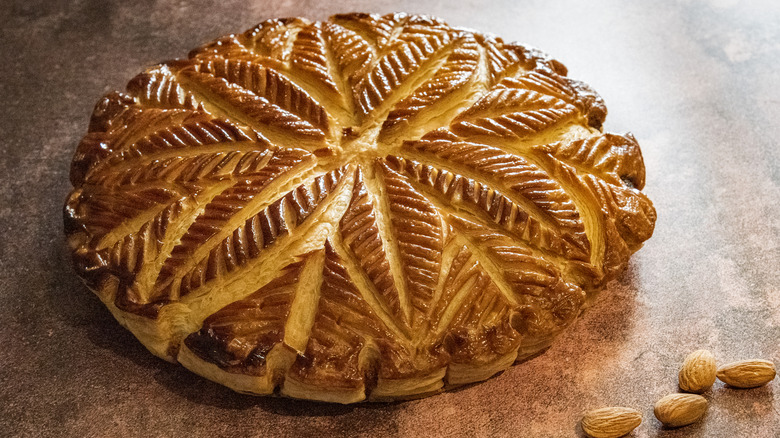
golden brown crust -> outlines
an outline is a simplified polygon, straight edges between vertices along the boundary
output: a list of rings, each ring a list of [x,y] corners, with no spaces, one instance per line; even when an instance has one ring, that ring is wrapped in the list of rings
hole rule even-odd
[[[213,363],[230,372],[254,375],[262,375],[266,373],[266,357],[273,348],[284,340],[284,327],[289,315],[295,292],[295,286],[300,281],[304,263],[300,261],[288,265],[279,276],[247,297],[232,303],[216,312],[207,318],[199,331],[188,336],[185,340],[185,345],[204,360]]]
[[[341,402],[421,397],[452,386],[483,380],[545,347],[579,315],[588,295],[616,276],[653,230],[656,212],[644,193],[645,171],[639,146],[633,136],[600,133],[607,107],[589,86],[566,77],[566,68],[540,51],[449,25],[436,18],[401,14],[379,15],[351,13],[318,22],[297,18],[268,20],[241,34],[229,35],[192,51],[188,58],[154,66],[130,81],[125,93],[111,92],[96,105],[88,131],[76,150],[71,169],[72,192],[65,205],[65,228],[78,272],[124,326],[128,327],[152,352],[239,391]]]

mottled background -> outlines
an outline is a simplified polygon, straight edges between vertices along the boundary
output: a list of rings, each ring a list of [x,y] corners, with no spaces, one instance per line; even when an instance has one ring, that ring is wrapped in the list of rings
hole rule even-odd
[[[637,407],[646,415],[636,437],[780,437],[780,379],[763,388],[745,391],[726,389],[719,383],[706,395],[712,404],[703,422],[677,431],[664,430],[651,414],[654,401],[675,389],[677,368],[688,351],[703,347],[712,349],[721,362],[752,357],[769,358],[780,364],[780,103],[780,6],[771,1],[539,1],[316,1],[78,1],[2,0],[0,7],[0,146],[0,230],[0,436],[335,436],[486,436],[565,437],[582,435],[577,423],[583,410],[613,404]],[[194,46],[275,16],[301,15],[316,19],[351,10],[386,12],[402,10],[439,15],[455,25],[472,27],[545,49],[569,66],[571,76],[590,82],[603,96],[609,108],[606,130],[634,132],[642,145],[648,171],[647,192],[655,202],[659,216],[655,235],[633,259],[626,273],[602,294],[596,303],[547,353],[480,385],[418,401],[390,404],[342,406],[242,396],[153,357],[123,329],[72,273],[65,254],[60,207],[69,189],[67,173],[74,147],[85,132],[92,105],[104,92],[121,88],[135,73],[158,61],[185,55]]]

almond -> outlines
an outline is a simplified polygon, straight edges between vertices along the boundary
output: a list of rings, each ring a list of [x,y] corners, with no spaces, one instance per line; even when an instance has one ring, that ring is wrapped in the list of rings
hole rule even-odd
[[[701,349],[689,354],[685,359],[682,367],[679,372],[679,386],[684,392],[699,393],[704,392],[712,386],[716,379],[716,365],[714,356],[710,351]]]
[[[694,394],[670,394],[660,399],[654,406],[654,413],[657,419],[663,423],[665,427],[680,427],[688,425],[695,422],[701,418],[706,411],[708,403],[704,397]]]
[[[586,413],[583,418],[581,424],[583,431],[589,436],[593,438],[615,438],[623,436],[629,433],[642,423],[642,414],[638,411],[634,409],[623,407],[607,407],[599,409],[593,410]]]
[[[774,379],[776,372],[774,363],[770,361],[758,359],[749,359],[728,364],[722,367],[717,370],[717,378],[730,386],[738,388],[752,388],[764,385]]]

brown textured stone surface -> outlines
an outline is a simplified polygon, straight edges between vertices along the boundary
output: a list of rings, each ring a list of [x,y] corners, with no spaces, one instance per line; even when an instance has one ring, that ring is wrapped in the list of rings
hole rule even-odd
[[[315,2],[5,1],[0,9],[3,24],[0,69],[2,159],[0,195],[0,340],[0,435],[17,436],[514,436],[551,437],[581,436],[577,423],[583,410],[614,404],[636,407],[646,415],[636,437],[775,437],[780,435],[780,379],[758,390],[731,390],[719,383],[705,394],[712,404],[704,421],[680,430],[664,430],[651,414],[654,401],[676,389],[677,369],[687,353],[698,348],[711,348],[720,362],[759,356],[780,363],[780,196],[780,8],[774,2],[690,1],[632,4],[620,2],[489,2],[374,2],[340,1],[328,6]],[[414,402],[341,406],[242,396],[151,356],[78,281],[67,262],[60,209],[68,189],[67,172],[75,145],[86,129],[93,102],[106,91],[119,88],[143,67],[185,54],[196,45],[271,17],[300,15],[319,20],[334,12],[354,10],[385,12],[400,10],[438,15],[455,25],[471,27],[542,48],[567,64],[572,76],[590,83],[606,100],[610,113],[605,127],[612,132],[633,131],[643,148],[647,170],[647,192],[660,214],[654,237],[634,256],[628,270],[601,295],[595,304],[549,351],[482,384]]]

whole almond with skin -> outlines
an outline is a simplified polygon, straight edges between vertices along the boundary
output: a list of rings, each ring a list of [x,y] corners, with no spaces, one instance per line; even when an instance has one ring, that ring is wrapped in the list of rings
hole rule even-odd
[[[714,356],[710,351],[701,349],[689,354],[685,359],[682,367],[679,372],[679,386],[684,392],[701,393],[705,391],[713,385],[716,379],[716,365]]]
[[[726,365],[717,370],[717,378],[730,386],[738,388],[752,388],[764,385],[774,379],[776,372],[775,366],[773,362],[766,360],[754,359],[750,359],[731,363]]]
[[[642,414],[638,411],[634,409],[623,407],[607,407],[589,411],[585,414],[582,420],[581,425],[584,432],[589,436],[593,438],[615,438],[623,436],[629,433],[642,423]]]
[[[670,394],[657,401],[654,407],[654,413],[657,419],[663,423],[665,427],[682,427],[693,423],[700,419],[706,411],[708,404],[707,400],[702,396],[694,394]]]

